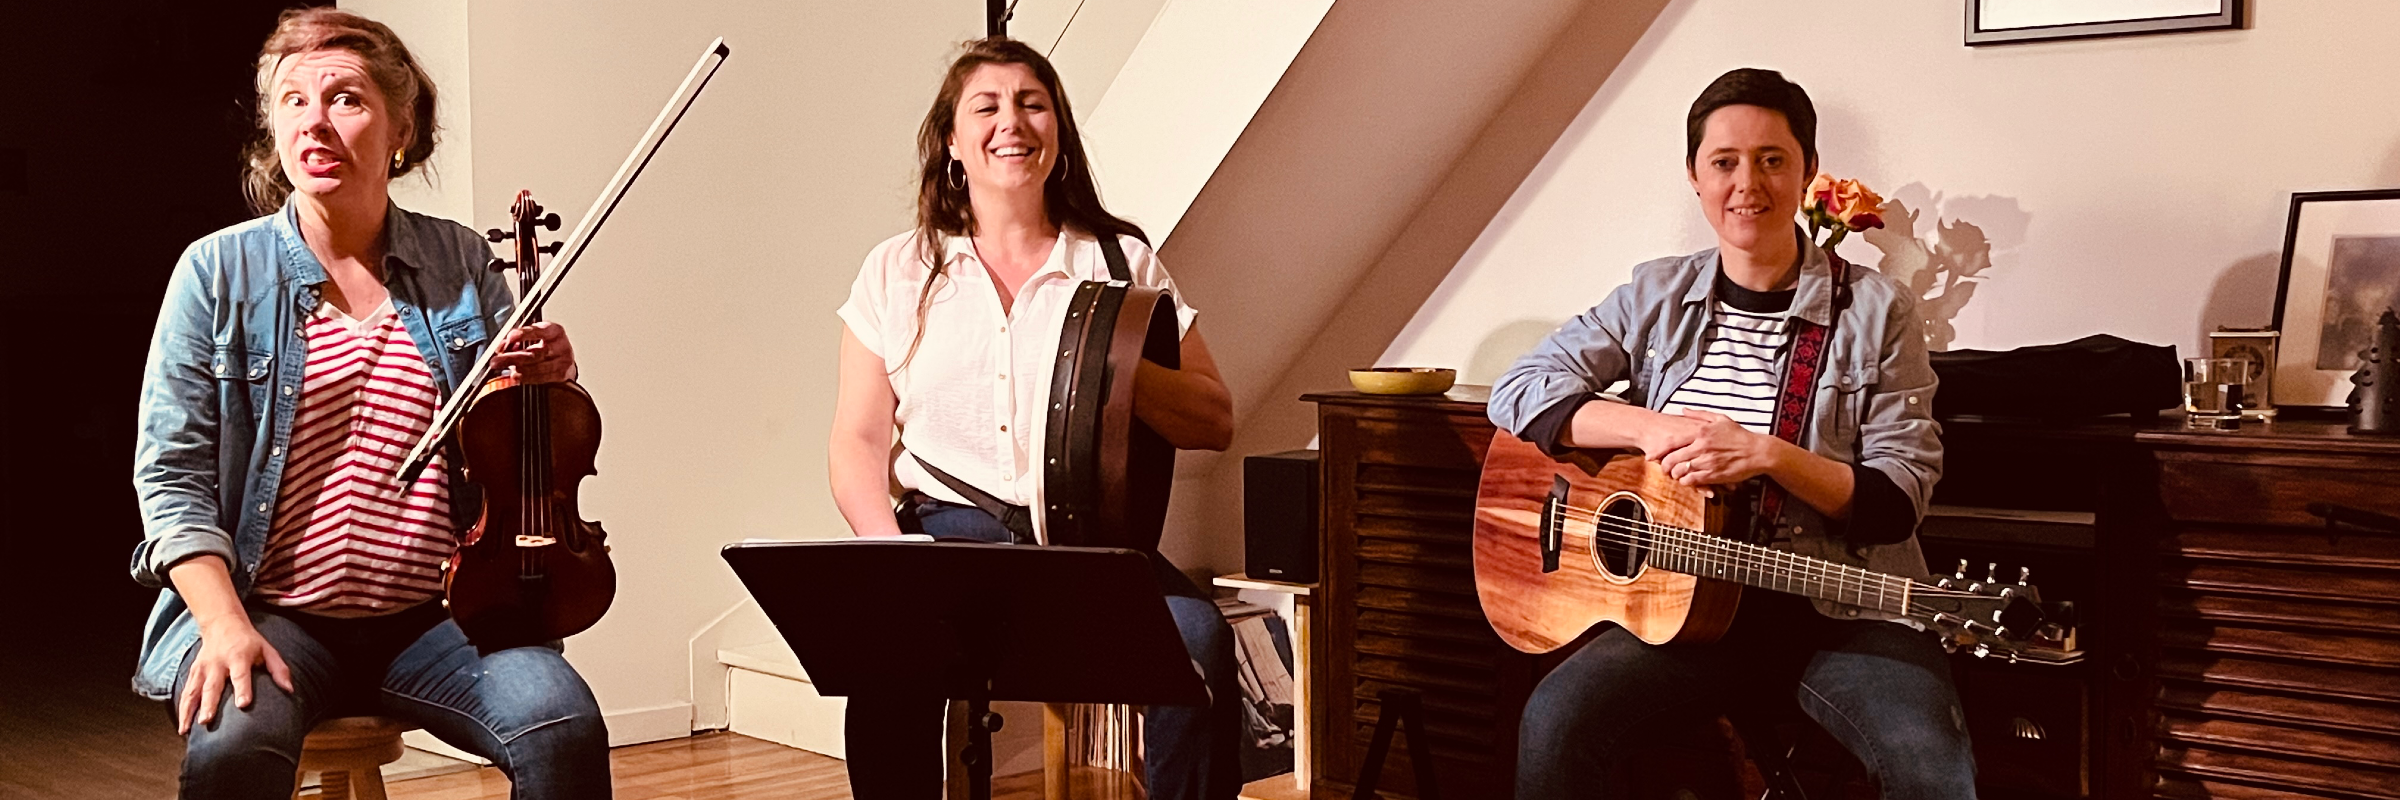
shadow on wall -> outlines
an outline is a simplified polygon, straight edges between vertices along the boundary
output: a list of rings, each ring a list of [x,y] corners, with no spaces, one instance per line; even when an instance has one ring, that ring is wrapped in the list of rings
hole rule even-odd
[[[2269,326],[2276,311],[2273,307],[2280,270],[2280,252],[2258,254],[2243,258],[2217,274],[2198,322],[2198,334],[2193,340],[2206,343],[2208,334],[2223,326],[2259,328]]]
[[[1973,297],[1977,286],[1994,265],[1995,254],[2005,254],[2023,243],[2032,218],[2014,198],[1987,195],[1944,198],[1917,182],[1899,188],[1880,210],[1887,227],[1863,232],[1863,238],[1884,254],[1876,269],[1907,288],[1918,301],[1917,310],[1929,349],[1946,350],[1958,336],[1953,323]]]
[[[1531,350],[1556,329],[1562,323],[1535,319],[1523,319],[1505,324],[1490,332],[1478,346],[1458,377],[1461,384],[1491,385],[1520,357]]]

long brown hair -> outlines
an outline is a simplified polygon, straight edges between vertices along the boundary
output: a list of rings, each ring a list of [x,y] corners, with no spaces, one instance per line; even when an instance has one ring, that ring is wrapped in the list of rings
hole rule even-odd
[[[255,213],[268,214],[279,209],[294,188],[280,163],[272,128],[272,82],[275,70],[285,57],[325,49],[340,49],[356,53],[366,64],[370,75],[410,134],[398,165],[386,165],[392,179],[407,174],[431,157],[437,143],[436,90],[428,74],[389,27],[358,15],[326,6],[286,10],[259,53],[257,81],[257,136],[245,152],[244,191]]]
[[[1028,67],[1050,95],[1058,125],[1058,156],[1044,184],[1045,211],[1054,225],[1076,227],[1108,243],[1118,235],[1130,235],[1148,244],[1146,234],[1135,224],[1107,212],[1100,200],[1075,118],[1056,71],[1044,55],[1024,43],[1003,36],[965,41],[960,55],[951,63],[918,135],[920,166],[916,235],[929,273],[917,305],[917,330],[905,357],[892,369],[896,372],[911,360],[922,342],[932,291],[948,268],[940,245],[945,235],[972,235],[977,227],[966,187],[951,185],[951,163],[946,147],[955,129],[956,108],[968,77],[983,65],[1018,64]]]

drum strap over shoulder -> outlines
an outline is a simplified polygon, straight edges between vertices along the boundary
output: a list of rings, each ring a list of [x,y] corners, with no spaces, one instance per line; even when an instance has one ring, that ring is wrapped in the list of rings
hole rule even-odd
[[[1100,234],[1096,236],[1111,279],[1131,283],[1131,278],[1127,259],[1123,252],[1117,234]]]

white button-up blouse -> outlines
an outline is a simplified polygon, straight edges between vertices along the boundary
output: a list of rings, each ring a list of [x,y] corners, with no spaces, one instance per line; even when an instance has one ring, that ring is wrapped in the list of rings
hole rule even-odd
[[[871,251],[838,315],[864,346],[884,360],[898,402],[895,417],[901,448],[892,465],[898,484],[953,503],[970,502],[919,468],[912,453],[960,479],[1007,502],[1039,509],[1042,448],[1045,437],[1045,408],[1067,305],[1082,280],[1110,280],[1097,240],[1081,230],[1063,230],[1045,263],[1026,280],[1010,309],[1003,310],[998,290],[967,236],[947,236],[942,243],[948,268],[935,287],[925,314],[925,334],[912,359],[907,354],[917,331],[919,294],[931,274],[914,231],[889,238]],[[1119,238],[1134,284],[1167,290],[1178,303],[1180,332],[1188,332],[1197,314],[1181,294],[1150,246],[1128,235]],[[1041,514],[1033,514],[1039,532]]]

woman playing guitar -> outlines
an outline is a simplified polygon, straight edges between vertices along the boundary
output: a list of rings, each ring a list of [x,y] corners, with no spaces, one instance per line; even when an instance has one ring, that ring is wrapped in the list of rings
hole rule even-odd
[[[1068,302],[1082,281],[1109,279],[1107,248],[1117,248],[1136,285],[1172,290],[1173,284],[1138,227],[1102,209],[1068,102],[1054,69],[1038,51],[1011,39],[971,41],[949,69],[919,134],[918,227],[879,244],[868,256],[840,316],[844,320],[838,400],[829,450],[832,492],[849,525],[861,537],[924,533],[937,537],[1003,543],[1044,541],[1041,519],[1022,510],[1041,507],[1040,431]],[[1229,800],[1239,791],[1240,712],[1230,631],[1212,601],[1173,566],[1152,554],[1171,611],[1216,700],[1209,708],[1150,708],[1144,719],[1146,786],[1150,798]],[[853,697],[848,705],[847,744],[852,791],[860,800],[930,800],[941,795],[943,707],[940,700]],[[1231,437],[1231,401],[1187,305],[1181,307],[1180,370],[1141,362],[1134,383],[1134,415],[1177,448],[1223,450]],[[891,491],[895,483],[905,491],[896,514]]]
[[[507,349],[493,361],[533,384],[569,380],[577,373],[571,344],[555,322],[497,332],[513,301],[481,236],[456,223],[402,210],[388,196],[389,183],[426,162],[435,147],[435,87],[398,38],[384,25],[330,7],[289,11],[264,46],[259,63],[261,141],[250,155],[248,188],[261,217],[195,241],[173,273],[146,364],[134,482],[148,533],[131,560],[135,579],[164,589],[146,631],[136,689],[173,702],[179,729],[188,735],[181,790],[187,798],[289,798],[304,737],[316,721],[370,713],[400,718],[501,767],[519,798],[605,798],[611,794],[606,732],[593,695],[554,644],[479,652],[444,611],[438,567],[476,516],[479,499],[458,491],[439,460],[406,486],[392,475],[403,453],[425,432],[438,405],[487,346]]]
[[[1497,425],[1554,454],[1580,448],[1639,450],[1685,486],[1729,486],[1759,479],[1781,489],[1781,513],[1764,523],[1794,551],[1855,553],[1866,569],[1906,576],[1926,575],[1913,533],[1940,472],[1942,450],[1929,406],[1935,383],[1907,290],[1875,272],[1843,264],[1803,236],[1794,219],[1817,165],[1814,108],[1804,91],[1772,71],[1743,69],[1724,74],[1700,95],[1687,118],[1687,174],[1719,247],[1639,265],[1631,281],[1520,359],[1494,386],[1489,415]],[[1522,723],[1516,791],[1521,800],[1624,796],[1621,756],[1640,731],[1662,719],[1793,699],[1874,772],[1887,798],[1971,798],[1975,765],[1943,653],[1933,638],[1854,608],[1773,592],[1749,592],[1726,632],[1713,643],[1649,645],[1623,627],[1610,627],[1548,674],[1531,695]],[[1824,328],[1818,380],[1794,393],[1781,387],[1805,325]],[[1778,413],[1801,414],[1795,442],[1771,434]],[[1630,382],[1622,402],[1599,398],[1597,392],[1619,381]]]

